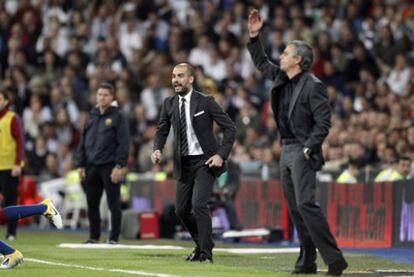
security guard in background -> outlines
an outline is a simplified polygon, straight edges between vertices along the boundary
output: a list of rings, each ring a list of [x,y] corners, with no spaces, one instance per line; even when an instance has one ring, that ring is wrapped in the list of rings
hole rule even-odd
[[[361,168],[363,168],[364,165],[362,160],[360,159],[354,159],[350,158],[348,161],[348,165],[346,169],[340,174],[336,180],[337,183],[346,184],[357,184],[358,182],[358,176],[360,172]]]
[[[377,176],[375,178],[375,182],[394,182],[402,180],[405,180],[409,173],[410,173],[411,159],[407,156],[403,155],[399,156],[397,161],[390,167],[388,167],[379,172]]]
[[[120,182],[126,170],[129,148],[129,132],[126,118],[116,106],[110,105],[114,101],[115,93],[115,89],[110,83],[103,83],[99,85],[96,95],[97,105],[91,111],[89,117],[86,121],[78,149],[77,160],[78,172],[83,181],[83,185],[87,198],[90,234],[89,238],[85,243],[99,243],[101,221],[99,208],[102,195],[104,188],[106,193],[108,205],[111,213],[111,228],[109,237],[107,242],[113,244],[117,243],[120,232],[121,220],[122,216],[120,198]]]

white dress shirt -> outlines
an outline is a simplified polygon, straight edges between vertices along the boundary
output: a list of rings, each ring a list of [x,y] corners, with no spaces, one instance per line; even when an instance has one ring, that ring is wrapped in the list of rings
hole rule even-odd
[[[181,113],[182,98],[186,99],[185,100],[185,104],[186,126],[186,131],[187,135],[188,147],[189,150],[188,155],[203,155],[204,153],[201,147],[192,125],[192,121],[190,115],[191,96],[193,91],[192,89],[191,91],[184,96],[185,97],[179,96],[179,110]]]

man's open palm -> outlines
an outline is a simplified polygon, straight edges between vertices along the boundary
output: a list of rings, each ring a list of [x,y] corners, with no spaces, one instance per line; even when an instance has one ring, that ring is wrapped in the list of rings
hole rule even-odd
[[[248,17],[248,27],[249,35],[250,37],[254,37],[258,35],[259,31],[262,27],[263,26],[263,22],[262,18],[261,18],[258,10],[257,9],[253,9],[250,13]]]

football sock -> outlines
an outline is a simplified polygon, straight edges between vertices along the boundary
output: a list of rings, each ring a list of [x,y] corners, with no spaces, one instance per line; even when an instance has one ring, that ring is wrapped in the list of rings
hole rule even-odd
[[[47,205],[43,204],[38,204],[34,205],[30,205],[14,206],[9,206],[3,209],[3,211],[7,221],[13,221],[26,217],[34,215],[42,215],[47,209]]]
[[[14,252],[16,250],[14,249],[4,242],[0,240],[0,253],[3,255],[8,255]]]

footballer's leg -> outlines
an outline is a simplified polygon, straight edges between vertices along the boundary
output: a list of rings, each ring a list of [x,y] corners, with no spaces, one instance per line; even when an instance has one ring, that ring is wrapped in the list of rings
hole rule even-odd
[[[18,265],[23,262],[23,256],[21,252],[11,247],[7,244],[2,241],[0,241],[0,253],[5,257],[0,265],[0,269],[10,269]]]
[[[46,199],[42,203],[34,205],[9,206],[3,209],[0,209],[0,223],[4,223],[6,222],[19,220],[19,219],[35,215],[44,215],[56,228],[61,229],[63,226],[61,217],[59,213],[51,201],[52,200]]]

